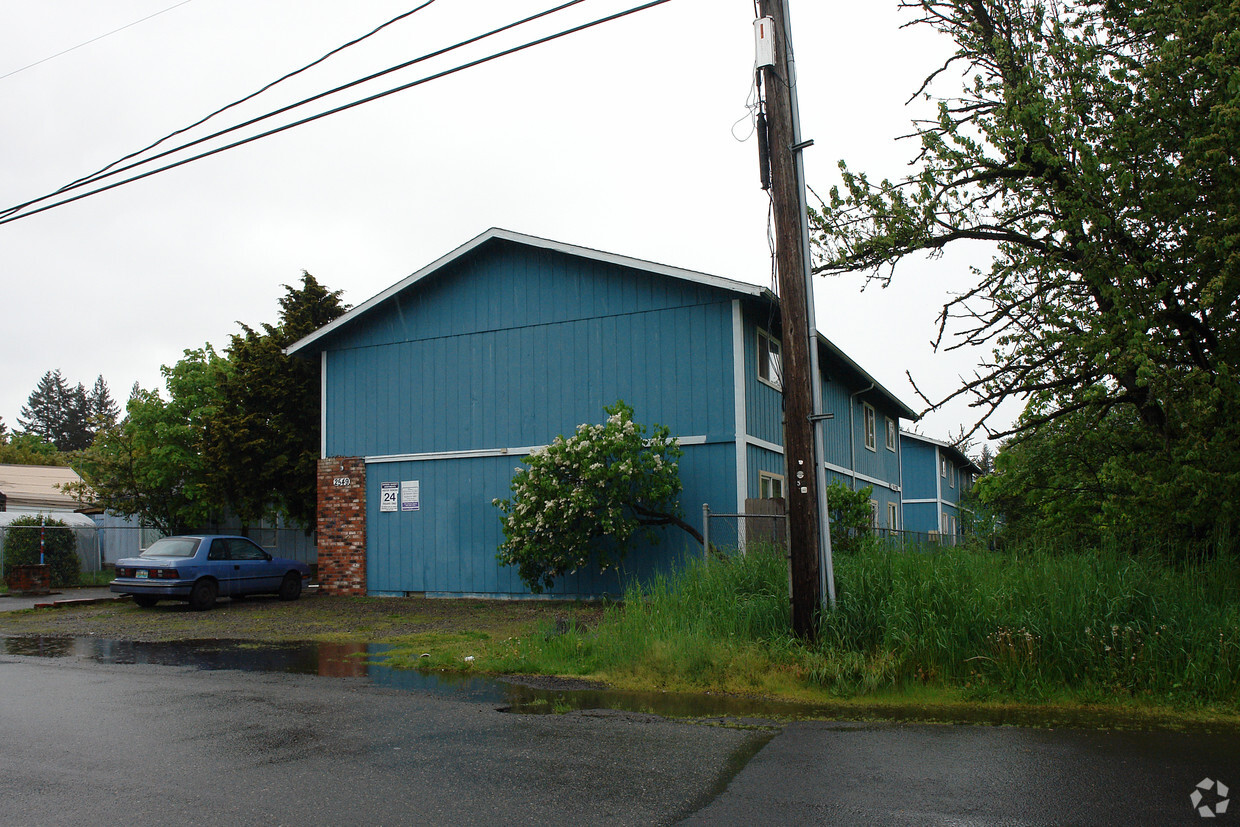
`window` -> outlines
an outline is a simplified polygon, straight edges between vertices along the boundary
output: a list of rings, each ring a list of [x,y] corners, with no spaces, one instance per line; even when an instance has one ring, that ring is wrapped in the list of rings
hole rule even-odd
[[[759,497],[765,499],[780,498],[784,498],[784,477],[780,475],[767,472],[759,472]]]
[[[897,450],[897,429],[896,422],[888,416],[886,419],[886,449],[893,452]]]
[[[757,332],[757,365],[759,380],[777,389],[782,391],[782,372],[781,349],[780,341],[765,331],[759,328]]]
[[[865,447],[872,451],[876,451],[876,416],[875,409],[867,403],[863,403]]]
[[[947,476],[947,472],[948,464],[946,459],[941,459],[941,477],[946,478]]]
[[[956,469],[954,465],[949,468],[949,483],[951,488],[956,488]]]
[[[879,503],[875,500],[870,500],[871,518],[871,522],[872,528],[879,529]]]
[[[896,503],[888,503],[888,529],[893,530],[898,530],[898,509]]]
[[[945,535],[950,533],[950,518],[948,514],[944,513],[941,515],[942,519],[942,531]]]

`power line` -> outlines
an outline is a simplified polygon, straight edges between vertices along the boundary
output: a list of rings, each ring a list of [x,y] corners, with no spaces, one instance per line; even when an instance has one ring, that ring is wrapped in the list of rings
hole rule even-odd
[[[79,179],[61,188],[57,193],[66,191],[95,179],[113,167],[153,149],[168,140],[203,124],[220,114],[252,99],[281,83],[318,65],[340,52],[365,40],[397,22],[411,16],[433,4],[436,0],[427,0],[422,4],[387,21],[363,35],[341,45],[308,64],[290,72],[264,86],[252,93],[220,108],[191,124],[166,135],[147,146],[123,157],[109,164],[96,172]]]
[[[0,80],[11,76],[90,44],[160,15],[191,2],[191,0],[182,0],[182,1],[160,11],[154,13],[116,29],[83,42],[62,51],[16,69],[0,76]]]
[[[7,223],[8,218],[21,210],[64,193],[128,171],[263,121],[313,102],[442,55],[579,4],[586,0],[570,0],[562,4],[457,43],[431,52],[389,68],[320,93],[227,128],[180,145],[144,159],[116,169],[111,168],[141,152],[132,154],[110,164],[98,172],[63,187],[56,191],[10,207],[0,212],[0,224]],[[244,144],[249,140],[222,147],[219,151]],[[187,160],[192,161],[215,153],[211,151]],[[21,214],[18,218],[44,211],[40,209]],[[258,135],[255,139],[284,130],[280,129]],[[155,172],[163,171],[182,164],[178,163],[161,168]],[[148,176],[140,175],[121,182],[126,183]],[[113,188],[118,184],[87,193],[87,195]],[[56,202],[55,206],[79,199],[75,198]],[[337,109],[307,120],[312,120],[334,113]],[[640,8],[623,13],[644,10]],[[300,125],[301,121],[291,125]],[[149,149],[161,142],[156,142]],[[408,87],[400,87],[396,91]]]

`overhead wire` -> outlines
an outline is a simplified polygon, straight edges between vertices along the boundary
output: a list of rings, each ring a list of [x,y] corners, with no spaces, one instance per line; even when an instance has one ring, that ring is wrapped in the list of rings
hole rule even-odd
[[[321,119],[457,73],[601,25],[666,4],[672,0],[652,0],[646,3],[524,43],[393,88],[258,134],[166,165],[38,208],[0,218],[0,226],[68,204],[223,152]],[[36,203],[52,195],[28,203]],[[110,175],[124,170],[114,170]]]
[[[128,171],[234,132],[308,104],[448,53],[579,4],[587,0],[569,0],[559,5],[429,53],[317,94],[232,126],[193,140],[127,165],[114,169],[115,165],[152,148],[162,141],[110,164],[97,173],[74,182],[55,191],[0,210],[0,219],[5,219],[24,209],[62,194]],[[122,182],[127,183],[147,176],[137,176]],[[174,168],[181,164],[173,164],[156,171]],[[80,199],[70,199],[56,203],[57,205]],[[43,210],[24,212],[20,217]],[[413,10],[418,11],[430,3]],[[194,158],[206,157],[208,153]]]
[[[0,75],[0,80],[7,78],[95,42],[151,19],[188,3],[193,0],[183,0],[178,3],[113,30],[90,39],[34,62]]]
[[[433,4],[437,0],[427,0],[420,5],[385,22],[366,33],[333,49],[315,60],[268,83],[254,92],[217,109],[193,123],[168,134],[141,149],[124,156],[93,173],[77,180],[61,188],[57,193],[66,191],[81,183],[88,182],[115,166],[157,147],[165,142],[194,128],[229,110],[253,99],[279,84],[304,72],[320,64],[337,54],[360,43],[390,26],[415,14]]]

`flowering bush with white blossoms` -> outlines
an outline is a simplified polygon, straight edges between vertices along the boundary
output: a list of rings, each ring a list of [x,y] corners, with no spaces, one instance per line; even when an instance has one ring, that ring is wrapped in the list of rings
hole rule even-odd
[[[644,427],[632,421],[633,409],[620,400],[605,410],[609,417],[604,424],[581,424],[569,439],[559,435],[550,446],[527,457],[524,468],[515,469],[510,498],[492,501],[501,510],[505,542],[500,545],[498,558],[504,565],[517,565],[521,578],[535,594],[553,586],[555,580],[595,561],[601,571],[620,566],[636,533],[657,543],[656,526],[678,525],[701,542],[701,534],[683,520],[677,497],[682,490],[677,462],[683,453],[667,427],[655,425],[647,438]]]

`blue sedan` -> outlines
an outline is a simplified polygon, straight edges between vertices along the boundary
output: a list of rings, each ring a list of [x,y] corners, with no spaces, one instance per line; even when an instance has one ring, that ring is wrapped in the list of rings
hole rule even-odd
[[[193,610],[205,610],[211,608],[219,596],[238,597],[254,594],[277,594],[281,600],[296,600],[300,595],[304,584],[308,584],[312,572],[306,564],[290,559],[274,557],[248,538],[236,536],[201,535],[168,537],[157,540],[138,557],[121,559],[116,564],[116,578],[109,584],[112,592],[131,595],[140,607],[152,607],[161,599],[186,600]]]

